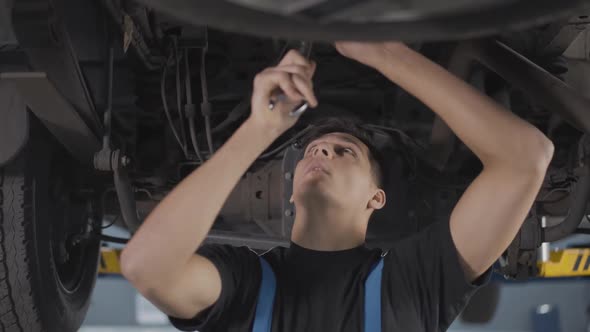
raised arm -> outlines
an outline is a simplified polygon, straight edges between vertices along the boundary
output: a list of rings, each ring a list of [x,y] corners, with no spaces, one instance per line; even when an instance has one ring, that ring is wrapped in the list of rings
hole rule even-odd
[[[167,314],[181,318],[190,318],[216,301],[221,293],[221,282],[218,272],[212,263],[195,252],[205,238],[227,198],[241,177],[258,156],[278,137],[296,123],[297,119],[286,114],[304,98],[313,106],[317,104],[311,82],[315,67],[296,52],[290,51],[277,67],[268,68],[255,77],[251,115],[225,144],[207,161],[181,182],[149,215],[122,252],[121,263],[123,275],[147,298]],[[270,111],[268,107],[271,96],[279,87],[289,98]]]
[[[450,223],[452,237],[459,254],[465,273],[469,280],[474,280],[493,264],[511,242],[525,219],[540,188],[553,154],[553,143],[534,126],[519,118],[485,95],[420,54],[400,43],[363,43],[345,42],[336,44],[338,50],[343,54],[375,68],[395,83],[420,100],[442,118],[453,131],[477,156],[483,162],[483,170],[465,192],[451,214]]]

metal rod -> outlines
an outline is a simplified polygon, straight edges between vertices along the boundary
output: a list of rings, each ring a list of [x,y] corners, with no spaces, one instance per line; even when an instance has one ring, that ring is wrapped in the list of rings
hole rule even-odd
[[[184,124],[184,118],[182,114],[181,100],[181,96],[180,67],[180,58],[178,50],[178,41],[177,37],[174,37],[173,40],[174,53],[176,65],[176,86],[177,106],[179,118],[181,132],[182,142],[182,148],[186,158],[188,156],[187,151],[187,139],[186,132]]]
[[[166,81],[168,62],[170,61],[167,61],[162,71],[162,74],[160,87],[160,91],[162,103],[165,114],[172,132],[181,149],[186,157],[186,153],[179,135],[174,125],[170,111],[168,107],[168,104],[166,96]],[[171,60],[173,55],[172,50],[168,59]]]
[[[186,90],[187,104],[193,104],[192,95],[192,88],[190,71],[189,60],[189,51],[187,47],[185,50],[185,56],[184,60],[185,66],[185,86]]]
[[[466,57],[476,60],[501,76],[512,86],[517,88],[550,111],[558,114],[574,127],[586,133],[590,133],[590,99],[586,98],[553,75],[499,41],[477,41],[464,44],[456,51],[464,53]]]
[[[114,175],[114,182],[117,195],[123,220],[129,231],[133,233],[138,229],[141,224],[138,217],[134,192],[126,170],[122,167],[117,167],[113,169]]]
[[[208,99],[208,92],[206,76],[206,67],[205,62],[207,49],[206,47],[202,49],[201,58],[201,68],[200,73],[202,93],[202,111],[204,115],[205,124],[206,136],[209,152],[210,153],[209,158],[211,158],[214,153],[213,143],[210,118],[211,106]]]
[[[113,93],[113,87],[114,65],[114,47],[112,41],[108,51],[107,76],[107,82],[106,86],[107,92],[106,108],[103,114],[104,118],[104,126],[103,145],[103,149],[110,148],[110,140],[112,124],[112,115]]]
[[[204,161],[199,149],[196,133],[195,122],[194,124],[195,116],[195,108],[193,103],[192,94],[192,89],[190,69],[189,62],[189,52],[188,47],[185,51],[185,84],[187,99],[187,103],[185,106],[185,112],[189,122],[189,131],[191,142],[193,146],[194,151],[197,157],[202,164]]]

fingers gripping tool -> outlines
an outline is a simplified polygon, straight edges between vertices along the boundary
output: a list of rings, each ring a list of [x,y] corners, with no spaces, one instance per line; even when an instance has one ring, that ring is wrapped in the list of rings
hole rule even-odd
[[[299,46],[297,49],[301,55],[303,55],[306,59],[310,59],[311,52],[312,46],[312,42],[307,41],[299,42]],[[308,101],[304,101],[298,106],[289,112],[289,116],[296,117],[302,114],[308,109],[309,105]],[[283,93],[282,92],[269,101],[269,110],[273,110],[278,102],[282,102],[287,100],[287,96]]]

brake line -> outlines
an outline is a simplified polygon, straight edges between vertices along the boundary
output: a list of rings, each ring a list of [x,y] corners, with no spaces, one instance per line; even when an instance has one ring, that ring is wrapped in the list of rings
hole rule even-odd
[[[187,102],[185,106],[185,115],[187,116],[189,123],[189,131],[191,140],[195,153],[201,164],[204,162],[203,158],[201,155],[196,136],[196,132],[194,120],[195,120],[195,106],[192,99],[192,92],[191,77],[188,56],[189,54],[188,47],[185,51],[185,83],[187,99]]]
[[[205,121],[206,136],[209,150],[210,154],[209,159],[214,153],[213,143],[212,141],[211,124],[210,120],[211,112],[211,105],[208,99],[208,94],[206,74],[205,67],[205,60],[207,49],[207,45],[202,49],[201,58],[201,68],[200,73],[202,92],[202,96],[201,111],[204,117]]]

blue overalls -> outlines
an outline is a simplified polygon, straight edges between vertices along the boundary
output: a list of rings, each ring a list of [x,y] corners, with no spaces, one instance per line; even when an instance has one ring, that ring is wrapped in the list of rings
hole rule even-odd
[[[262,269],[262,279],[261,286],[259,291],[255,317],[253,327],[253,332],[271,332],[273,306],[276,289],[276,279],[273,270],[267,261],[261,256],[259,256]],[[381,325],[381,284],[384,254],[378,262],[373,265],[365,283],[364,320],[364,332],[380,332],[382,328]]]

